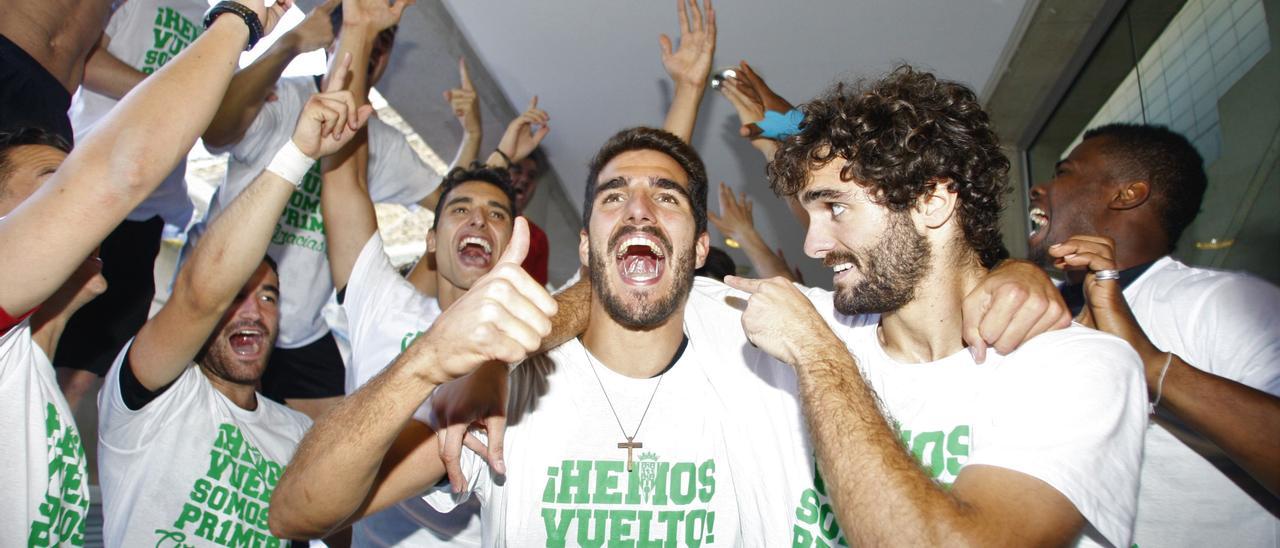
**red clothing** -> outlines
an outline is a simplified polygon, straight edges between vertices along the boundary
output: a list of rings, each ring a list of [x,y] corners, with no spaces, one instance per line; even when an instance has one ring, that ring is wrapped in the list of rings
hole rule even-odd
[[[530,241],[528,253],[522,265],[526,272],[543,286],[547,285],[548,279],[549,242],[545,232],[532,221],[527,219],[530,232]]]
[[[32,314],[36,309],[34,308],[16,317],[12,317],[2,308],[0,308],[0,335],[7,333],[9,329],[20,323],[26,318]],[[543,266],[543,273],[544,279],[546,274],[546,260],[544,251]],[[545,241],[545,233],[542,237],[544,242],[544,247],[546,246]]]

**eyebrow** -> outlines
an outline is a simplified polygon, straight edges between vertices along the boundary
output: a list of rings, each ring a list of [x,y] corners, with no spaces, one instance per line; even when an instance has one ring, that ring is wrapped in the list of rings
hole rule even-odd
[[[504,212],[509,216],[511,216],[512,212],[510,208],[506,205],[494,200],[491,200],[487,203],[492,207],[500,209]]]
[[[276,285],[268,284],[263,285],[263,290],[274,292],[277,295],[281,294],[279,289]]]
[[[682,185],[670,179],[659,177],[649,177],[649,182],[650,186],[661,189],[674,191],[682,195],[686,201],[692,201],[689,191]],[[606,191],[628,186],[628,181],[621,177],[616,177],[603,183],[599,184],[596,190],[597,194]]]
[[[837,190],[828,188],[826,189],[817,189],[804,192],[801,196],[801,203],[808,203],[826,199],[830,200],[835,199],[841,199],[845,197],[847,193]]]
[[[474,201],[468,196],[458,196],[450,199],[445,205],[450,206],[460,202],[471,203]]]
[[[1054,164],[1054,168],[1055,172],[1061,169],[1068,162],[1067,158],[1059,161]]]

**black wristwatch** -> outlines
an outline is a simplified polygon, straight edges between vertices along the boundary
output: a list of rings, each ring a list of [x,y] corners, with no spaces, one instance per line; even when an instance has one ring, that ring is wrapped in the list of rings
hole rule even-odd
[[[249,28],[250,35],[245,50],[251,50],[262,37],[264,29],[261,20],[253,10],[240,3],[228,0],[222,0],[207,10],[202,23],[207,30],[219,16],[225,13],[231,13],[239,16]]]

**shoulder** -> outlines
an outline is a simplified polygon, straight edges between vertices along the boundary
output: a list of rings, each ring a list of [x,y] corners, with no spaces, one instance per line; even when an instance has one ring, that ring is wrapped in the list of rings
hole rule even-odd
[[[1271,301],[1280,301],[1280,288],[1268,282],[1247,273],[1222,270],[1186,265],[1174,259],[1166,257],[1152,266],[1150,271],[1131,286],[1133,292],[1127,291],[1125,296],[1156,299],[1179,303],[1204,303],[1209,296]]]
[[[1094,384],[1108,378],[1115,382],[1124,379],[1141,381],[1142,362],[1135,350],[1124,340],[1112,335],[1073,323],[1067,328],[1044,333],[1030,340],[1003,358],[999,367],[1006,373],[1017,376],[1030,375],[1040,377],[1080,379]]]
[[[303,435],[312,425],[313,421],[304,414],[267,398],[258,393],[257,398],[263,412],[267,414],[267,423],[268,427],[296,434],[296,439],[300,441]]]

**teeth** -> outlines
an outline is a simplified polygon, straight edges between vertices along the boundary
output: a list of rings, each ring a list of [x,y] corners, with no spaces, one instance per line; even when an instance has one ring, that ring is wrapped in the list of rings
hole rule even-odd
[[[1028,213],[1028,217],[1031,229],[1030,234],[1034,235],[1049,222],[1049,216],[1044,210],[1038,207],[1032,207]]]
[[[235,333],[235,335],[250,336],[256,336],[261,335],[261,331],[255,330],[246,329],[244,330],[240,330]]]
[[[460,241],[459,250],[468,245],[474,244],[479,246],[483,249],[485,253],[491,253],[491,246],[489,242],[482,238],[475,236],[469,236]]]
[[[854,264],[846,262],[847,263],[843,263],[835,265],[832,268],[835,273],[839,273],[852,268]]]
[[[660,258],[665,257],[662,249],[651,240],[643,237],[635,236],[627,239],[620,243],[617,249],[617,255],[620,257],[624,255],[626,250],[632,246],[645,246],[656,256]]]

